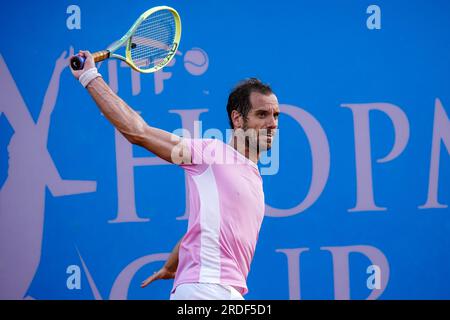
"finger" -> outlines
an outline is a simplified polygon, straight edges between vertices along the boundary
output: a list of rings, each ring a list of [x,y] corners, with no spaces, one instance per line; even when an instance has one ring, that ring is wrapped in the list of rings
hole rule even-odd
[[[154,277],[152,276],[146,280],[143,282],[142,281],[141,287],[143,288],[147,286],[149,284],[154,281]]]
[[[90,51],[88,51],[80,50],[79,54],[77,54],[83,57],[88,58],[90,55],[91,57],[91,55]]]
[[[142,288],[148,285],[148,284],[147,280],[146,280],[142,282],[141,285]]]

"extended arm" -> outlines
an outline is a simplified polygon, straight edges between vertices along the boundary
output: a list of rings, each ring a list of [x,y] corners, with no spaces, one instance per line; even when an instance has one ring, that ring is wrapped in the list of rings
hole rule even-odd
[[[181,137],[160,129],[148,126],[141,116],[131,108],[119,97],[110,88],[101,77],[97,77],[87,85],[87,90],[103,114],[124,136],[131,143],[142,146],[161,158],[172,163],[178,163],[182,162],[186,164],[192,163],[189,151],[181,142]],[[72,70],[73,75],[77,78],[86,70],[95,67],[93,59],[89,52],[81,50],[81,54],[86,57],[86,61],[84,69],[79,71]]]
[[[141,287],[143,288],[145,287],[152,282],[159,279],[173,279],[175,276],[177,270],[178,264],[178,258],[179,248],[181,241],[181,239],[174,248],[171,253],[168,259],[164,265],[161,269],[145,280],[141,283]]]

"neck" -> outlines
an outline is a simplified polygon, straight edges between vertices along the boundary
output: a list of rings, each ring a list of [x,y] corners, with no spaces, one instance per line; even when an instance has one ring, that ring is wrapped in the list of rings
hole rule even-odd
[[[230,145],[236,150],[248,159],[256,164],[258,163],[260,155],[260,152],[257,150],[249,148],[248,144],[246,143],[238,143],[238,138],[234,134],[230,142]]]

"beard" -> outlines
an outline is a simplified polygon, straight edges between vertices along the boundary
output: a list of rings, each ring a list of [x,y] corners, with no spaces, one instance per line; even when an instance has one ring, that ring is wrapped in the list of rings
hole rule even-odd
[[[245,147],[251,150],[255,150],[258,154],[261,152],[267,151],[271,149],[274,136],[276,130],[272,129],[260,129],[248,128],[248,124],[246,120],[244,123],[243,129],[245,137]]]

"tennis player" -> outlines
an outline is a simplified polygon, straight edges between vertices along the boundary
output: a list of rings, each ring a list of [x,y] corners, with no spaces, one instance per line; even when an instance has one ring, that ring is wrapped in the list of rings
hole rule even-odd
[[[87,59],[82,70],[72,70],[73,74],[86,88],[102,113],[129,142],[145,148],[164,160],[180,165],[186,172],[190,205],[188,228],[187,232],[175,247],[164,267],[141,284],[143,288],[155,279],[175,278],[170,299],[219,300],[241,300],[248,291],[246,282],[264,214],[265,203],[261,177],[257,165],[261,152],[270,149],[278,125],[279,107],[277,98],[269,86],[254,78],[248,79],[238,84],[229,95],[227,109],[229,120],[233,133],[229,145],[216,139],[187,139],[148,125],[137,112],[132,109],[110,89],[98,72],[91,54],[87,51],[80,51],[79,55]]]

